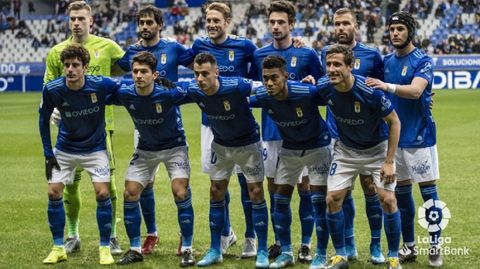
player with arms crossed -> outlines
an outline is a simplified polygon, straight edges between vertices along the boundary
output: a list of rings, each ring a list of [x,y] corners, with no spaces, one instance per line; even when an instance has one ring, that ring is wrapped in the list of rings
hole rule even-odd
[[[273,36],[273,43],[265,46],[255,51],[254,57],[255,61],[252,67],[252,79],[262,81],[262,63],[265,57],[272,55],[278,55],[283,57],[287,63],[287,70],[290,80],[299,80],[311,74],[316,80],[322,75],[322,71],[319,57],[313,49],[305,47],[300,48],[296,48],[293,44],[291,33],[295,24],[295,17],[296,13],[294,5],[287,1],[273,1],[268,9],[268,27]],[[266,111],[262,109],[262,137],[264,148],[265,173],[268,180],[268,188],[271,202],[270,211],[275,234],[275,244],[269,248],[269,258],[275,258],[281,254],[280,243],[277,233],[275,232],[274,207],[273,203],[275,190],[274,187],[274,180],[279,151],[282,144],[280,135],[276,125],[270,118]],[[297,187],[300,197],[299,214],[302,230],[301,246],[298,252],[298,260],[304,262],[310,262],[312,259],[310,252],[310,246],[314,225],[314,215],[313,208],[309,186],[308,177],[304,177],[301,182]]]
[[[160,9],[151,5],[147,5],[139,10],[137,14],[136,21],[139,29],[141,40],[140,44],[134,44],[129,47],[121,59],[116,63],[126,72],[131,71],[132,61],[133,57],[139,52],[146,51],[150,52],[156,57],[157,61],[156,70],[160,77],[166,78],[171,81],[178,81],[178,65],[189,66],[193,61],[193,56],[190,51],[177,42],[166,39],[161,37],[161,31],[163,27],[163,17]],[[151,254],[159,241],[156,224],[155,215],[155,198],[153,185],[153,181],[147,184],[141,193],[140,200],[141,210],[147,229],[147,236],[144,241],[142,247],[142,254]],[[137,147],[138,139],[138,129],[134,130],[134,146]],[[181,255],[181,244],[177,254]],[[177,107],[177,112],[180,116],[180,111]]]
[[[76,167],[80,166],[89,173],[95,190],[97,203],[97,220],[100,237],[100,264],[104,265],[114,263],[110,250],[110,238],[112,226],[112,206],[109,193],[110,177],[109,158],[106,150],[105,113],[105,104],[107,96],[117,91],[120,86],[107,77],[86,75],[90,55],[86,49],[78,45],[72,45],[65,48],[60,55],[60,60],[64,66],[63,72],[67,74],[44,85],[42,100],[39,111],[40,115],[39,119],[40,133],[44,150],[49,201],[48,206],[48,219],[54,242],[54,246],[50,254],[43,262],[47,264],[52,264],[68,259],[64,244],[65,213],[62,195],[65,186],[73,183]],[[49,120],[54,108],[58,109],[63,119],[59,126],[59,131],[54,151],[51,145]]]
[[[416,21],[409,13],[399,12],[392,15],[388,21],[390,41],[395,48],[395,52],[384,57],[385,82],[372,78],[367,79],[367,85],[379,88],[387,92],[397,110],[403,127],[400,135],[399,148],[396,157],[398,183],[396,190],[398,205],[401,210],[403,247],[400,251],[400,259],[404,262],[411,261],[416,259],[414,228],[415,207],[412,195],[412,180],[419,183],[421,194],[424,201],[434,201],[439,200],[436,184],[439,174],[438,154],[436,144],[436,128],[430,108],[432,96],[433,72],[432,68],[433,64],[432,59],[421,50],[414,46],[412,40],[415,35]],[[439,241],[441,230],[430,233],[429,265],[433,267],[441,267],[443,263]]]
[[[337,43],[345,45],[352,49],[355,58],[352,71],[353,74],[368,77],[383,79],[383,60],[378,50],[369,47],[355,40],[355,35],[358,30],[358,26],[355,13],[351,10],[347,8],[340,8],[335,11],[333,18],[335,34]],[[370,176],[360,174],[360,181],[364,192],[366,213],[371,233],[371,241],[370,246],[371,260],[373,264],[380,264],[385,262],[385,258],[382,253],[381,246],[381,240],[382,220],[383,212],[376,192],[375,185]],[[345,217],[345,243],[348,260],[355,260],[358,256],[354,239],[354,224],[355,210],[354,201],[350,190],[344,199],[343,205],[343,209]],[[332,146],[338,138],[338,133],[335,119],[327,105],[327,114],[326,119],[327,125],[332,136]],[[326,53],[328,46],[322,50],[321,58],[324,72],[326,73]]]
[[[326,211],[325,203],[318,203],[318,197],[326,193],[327,176],[331,160],[331,156],[329,148],[330,138],[327,127],[318,110],[319,97],[316,86],[287,80],[288,74],[285,60],[279,56],[268,56],[263,60],[262,69],[264,86],[257,89],[256,96],[251,98],[251,103],[262,107],[269,115],[277,125],[283,141],[279,154],[279,159],[275,177],[275,201],[274,218],[276,225],[276,231],[280,239],[282,254],[271,264],[269,268],[282,268],[294,264],[290,234],[290,228],[292,220],[290,205],[291,197],[295,186],[301,177],[303,169],[308,168],[315,215],[320,211]],[[322,234],[321,229],[317,229],[318,242],[328,239],[328,234]],[[325,264],[325,254],[321,263]],[[318,263],[317,256],[313,264]]]
[[[191,266],[195,263],[192,253],[192,247],[194,215],[189,184],[190,170],[187,146],[181,118],[178,112],[177,103],[184,98],[185,92],[178,88],[173,88],[165,78],[161,80],[162,84],[156,83],[159,76],[157,69],[157,60],[151,52],[141,51],[132,58],[132,74],[134,81],[134,85],[124,86],[108,101],[115,104],[124,106],[129,113],[140,135],[138,143],[127,171],[124,196],[124,220],[127,233],[130,239],[130,250],[117,263],[123,265],[135,262],[143,261],[140,245],[140,234],[141,218],[139,206],[140,195],[146,186],[152,182],[160,164],[163,161],[171,181],[171,187],[178,210],[178,221],[183,238],[181,267]]]
[[[69,26],[73,36],[54,46],[49,52],[46,59],[46,70],[44,78],[45,85],[48,81],[55,79],[63,74],[63,68],[60,58],[60,54],[63,49],[69,45],[74,44],[80,44],[84,46],[90,54],[90,62],[88,68],[87,73],[91,75],[101,75],[110,77],[114,73],[118,73],[118,68],[114,65],[124,54],[123,50],[112,40],[89,34],[89,29],[93,23],[93,19],[91,15],[91,7],[84,1],[75,1],[70,4],[68,8],[69,20]],[[79,216],[81,205],[81,198],[79,186],[81,177],[81,169],[77,169],[75,175],[75,179],[72,185],[67,185],[64,191],[65,203],[65,207],[67,219],[68,237],[65,243],[65,248],[68,253],[79,251],[81,246],[79,231]],[[114,130],[113,111],[113,106],[106,106],[105,111],[105,116],[107,135],[106,141],[108,154],[110,162],[110,196],[113,211],[112,220],[111,250],[114,255],[123,253],[116,237],[116,205],[117,195],[114,172],[115,166],[113,150],[112,138]]]
[[[209,266],[223,261],[221,249],[221,232],[224,226],[225,214],[225,194],[228,188],[229,180],[235,165],[239,165],[247,180],[249,194],[252,205],[253,224],[258,241],[256,268],[269,268],[267,247],[268,225],[268,213],[263,190],[263,167],[259,131],[247,100],[252,90],[252,82],[247,79],[236,77],[219,77],[219,71],[215,57],[207,53],[200,53],[195,57],[194,68],[195,82],[188,85],[188,97],[198,104],[201,110],[206,114],[211,126],[214,137],[212,148],[210,176],[211,182],[210,195],[210,211],[209,218],[211,237],[211,247],[205,256],[198,262],[196,266]]]
[[[381,90],[376,90],[365,85],[365,78],[357,75],[352,74],[354,59],[351,49],[343,45],[336,44],[331,46],[326,52],[326,64],[328,77],[321,78],[318,83],[319,93],[325,100],[336,120],[339,133],[339,139],[334,146],[333,160],[331,165],[327,184],[328,188],[327,197],[327,221],[329,230],[336,252],[329,267],[335,269],[348,268],[347,253],[345,247],[343,200],[353,185],[354,181],[358,174],[369,175],[373,177],[384,213],[384,223],[388,246],[388,265],[390,269],[396,269],[401,268],[398,258],[398,248],[400,237],[400,213],[397,207],[394,190],[395,186],[395,168],[394,159],[400,132],[400,122],[390,101]]]

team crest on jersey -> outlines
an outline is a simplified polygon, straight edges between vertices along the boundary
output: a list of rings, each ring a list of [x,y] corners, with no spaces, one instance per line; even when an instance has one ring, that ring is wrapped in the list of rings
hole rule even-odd
[[[359,101],[355,101],[354,104],[354,110],[356,113],[360,113],[360,103]]]
[[[97,103],[98,100],[97,99],[96,93],[91,93],[90,95],[92,103]]]
[[[408,66],[404,66],[402,70],[402,71],[401,75],[404,76],[406,75],[408,70]]]
[[[303,112],[301,108],[302,107],[297,107],[296,110],[297,117],[303,117]]]
[[[354,69],[357,69],[357,71],[360,67],[360,59],[356,58],[358,59],[355,59],[354,65]]]
[[[293,56],[291,59],[290,67],[291,66],[292,67],[296,67],[297,63],[297,57]]]
[[[234,51],[232,50],[230,50],[229,53],[229,61],[232,62],[234,61],[235,57]]]
[[[94,52],[94,57],[98,59],[99,57],[99,52],[100,51],[96,50]]]
[[[167,60],[167,55],[164,53],[162,53],[161,58],[161,64],[166,64]]]
[[[159,103],[157,103],[155,104],[156,108],[156,112],[158,113],[162,113],[162,105]]]
[[[226,111],[230,111],[231,109],[231,108],[230,104],[228,100],[225,100],[224,103],[224,107]]]

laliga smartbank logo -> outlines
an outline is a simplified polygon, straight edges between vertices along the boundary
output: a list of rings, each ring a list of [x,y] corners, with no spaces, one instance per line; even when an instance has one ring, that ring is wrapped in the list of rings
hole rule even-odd
[[[418,222],[420,226],[428,230],[428,232],[436,232],[444,230],[447,226],[451,215],[450,210],[446,207],[446,203],[439,200],[429,199],[431,200],[426,201],[422,206],[418,208],[418,215],[419,219]]]

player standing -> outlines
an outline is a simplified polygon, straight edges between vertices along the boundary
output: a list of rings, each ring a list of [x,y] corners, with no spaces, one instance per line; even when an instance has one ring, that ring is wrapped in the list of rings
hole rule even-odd
[[[218,77],[219,71],[215,57],[207,53],[200,53],[195,57],[194,64],[195,83],[191,83],[188,87],[188,97],[194,101],[207,116],[210,122],[214,137],[212,144],[212,153],[210,158],[212,165],[210,171],[211,184],[210,211],[209,218],[211,237],[211,247],[205,256],[198,262],[196,266],[209,266],[223,261],[220,240],[225,218],[225,194],[228,188],[229,179],[235,164],[240,167],[247,180],[249,194],[252,205],[253,224],[258,241],[256,268],[269,268],[267,247],[268,225],[268,213],[263,190],[263,167],[259,131],[247,100],[252,90],[252,82],[247,79],[236,77]]]
[[[110,178],[109,160],[106,149],[105,115],[105,105],[106,97],[118,90],[120,86],[107,77],[86,75],[90,55],[86,49],[78,45],[72,45],[65,48],[60,55],[60,60],[64,67],[64,75],[44,85],[42,100],[39,111],[39,125],[44,151],[49,200],[48,207],[48,219],[54,242],[54,246],[51,252],[43,262],[47,264],[51,264],[66,260],[67,256],[64,241],[65,212],[62,195],[65,186],[73,183],[76,167],[80,166],[88,172],[92,180],[96,195],[97,205],[97,220],[100,237],[99,253],[100,257],[100,264],[105,265],[114,263],[110,250],[110,238],[112,226],[112,205],[109,192]],[[59,127],[56,146],[53,151],[51,144],[49,120],[54,108],[58,109],[63,119]]]
[[[403,127],[400,135],[399,148],[396,157],[398,184],[396,190],[398,205],[401,210],[403,247],[400,251],[400,258],[402,262],[416,260],[414,229],[415,206],[412,194],[412,180],[419,183],[421,194],[424,201],[439,200],[436,183],[439,178],[439,171],[438,156],[436,144],[436,128],[430,108],[433,80],[432,59],[421,50],[415,47],[412,41],[415,35],[416,22],[410,13],[402,12],[392,14],[387,23],[390,32],[389,37],[392,44],[395,48],[395,52],[384,57],[385,83],[377,79],[369,78],[366,83],[373,87],[377,87],[389,93],[390,97],[398,112]],[[433,267],[441,267],[443,263],[439,241],[441,230],[430,233],[429,265]]]
[[[46,70],[44,78],[44,84],[62,75],[64,70],[60,58],[60,54],[63,49],[69,45],[74,44],[80,44],[84,46],[90,54],[90,61],[88,67],[87,74],[96,75],[111,76],[116,70],[114,65],[124,54],[123,50],[112,40],[89,34],[89,30],[93,23],[93,19],[91,13],[91,7],[84,1],[75,1],[70,4],[68,8],[69,20],[69,26],[73,36],[54,46],[49,52],[46,59]],[[65,248],[68,253],[75,252],[80,250],[81,244],[79,233],[79,216],[81,205],[81,198],[79,186],[81,177],[81,169],[77,169],[75,175],[75,179],[72,185],[67,185],[64,190],[66,218],[68,233],[68,237],[65,243]],[[117,195],[114,172],[115,168],[112,139],[114,129],[113,106],[106,106],[105,111],[105,119],[107,134],[106,142],[110,165],[110,197],[113,211],[112,218],[111,251],[113,255],[122,253],[116,235],[116,205]]]
[[[161,31],[163,27],[163,17],[160,9],[151,5],[147,5],[139,10],[136,19],[140,34],[141,40],[141,44],[134,44],[129,47],[122,58],[116,63],[126,72],[131,71],[132,59],[138,52],[145,51],[151,52],[157,59],[156,71],[158,72],[160,77],[164,77],[171,81],[178,81],[178,65],[189,66],[193,61],[193,56],[190,51],[177,42],[166,39],[161,37]],[[142,250],[142,254],[149,254],[153,252],[154,248],[159,241],[156,224],[155,215],[155,198],[153,185],[153,181],[147,184],[143,190],[140,197],[140,202],[142,214],[147,228],[147,237],[143,243]],[[138,140],[138,131],[135,129],[134,143],[136,148]],[[177,106],[177,112],[180,116],[180,110]]]
[[[292,81],[288,81],[288,74],[285,60],[279,56],[268,56],[263,60],[262,69],[264,86],[257,90],[255,98],[250,98],[253,104],[258,103],[268,114],[278,127],[283,141],[279,154],[279,158],[275,178],[275,203],[274,216],[276,231],[279,237],[282,252],[270,266],[270,268],[282,268],[294,264],[294,258],[292,250],[290,228],[292,219],[290,205],[292,194],[295,186],[301,178],[303,169],[308,168],[313,203],[316,216],[321,211],[326,211],[325,203],[320,203],[318,199],[321,195],[325,196],[327,181],[327,176],[331,160],[329,147],[330,137],[325,121],[321,118],[318,108],[319,96],[315,86]],[[323,235],[321,229],[317,229],[317,236],[318,242],[328,240],[328,233]],[[324,255],[322,264],[326,264]]]
[[[304,47],[300,48],[294,47],[291,33],[294,27],[296,14],[295,7],[291,2],[283,1],[273,1],[268,9],[268,27],[273,36],[273,42],[255,51],[254,58],[254,63],[252,66],[252,77],[256,80],[262,80],[262,63],[264,58],[270,55],[278,55],[284,58],[287,63],[287,70],[290,80],[299,80],[311,74],[316,80],[322,75],[322,71],[319,57],[313,49]],[[265,174],[268,180],[268,187],[271,203],[270,210],[271,216],[274,216],[274,180],[278,156],[278,152],[281,146],[281,137],[275,124],[270,118],[265,110],[262,110],[262,137],[264,148],[264,152]],[[310,262],[312,258],[310,254],[310,247],[311,239],[315,222],[313,208],[309,186],[308,177],[304,177],[301,182],[297,186],[300,198],[299,213],[302,230],[302,239],[298,257],[300,261]],[[275,244],[269,248],[269,258],[275,258],[281,254],[280,244],[278,236],[274,227],[275,237]],[[272,220],[272,227],[277,226],[273,218]]]
[[[184,98],[185,93],[169,85],[158,84],[156,80],[160,77],[157,68],[157,60],[151,52],[141,51],[132,58],[132,74],[135,85],[123,86],[113,97],[110,101],[118,105],[123,105],[129,113],[140,135],[138,143],[127,171],[124,196],[124,220],[127,233],[130,239],[130,249],[117,263],[123,265],[143,260],[140,244],[140,232],[141,218],[139,206],[140,193],[152,182],[160,164],[164,163],[171,181],[171,186],[178,212],[178,221],[182,236],[182,259],[180,264],[182,267],[194,265],[195,261],[192,254],[192,246],[194,219],[194,215],[189,185],[190,169],[188,155],[188,150],[181,118],[178,112],[177,103]]]
[[[333,160],[331,165],[328,179],[327,206],[327,219],[328,227],[336,252],[331,264],[328,268],[336,269],[349,268],[345,246],[345,235],[344,231],[345,219],[342,206],[344,198],[353,185],[354,181],[358,174],[371,175],[376,187],[384,212],[384,222],[388,246],[388,265],[390,269],[399,269],[398,249],[400,237],[400,213],[397,207],[394,190],[395,186],[395,167],[394,160],[400,133],[400,122],[390,101],[382,91],[373,89],[366,86],[364,77],[353,75],[352,70],[354,63],[353,53],[350,48],[337,44],[330,47],[326,53],[326,62],[328,78],[321,78],[317,85],[320,95],[324,98],[336,120],[339,133],[339,139],[334,146]]]
[[[335,33],[335,37],[338,44],[346,45],[353,51],[354,57],[353,74],[368,77],[383,79],[383,60],[378,50],[369,47],[355,40],[355,35],[358,30],[358,26],[355,13],[351,10],[347,8],[341,8],[335,11],[333,18]],[[368,219],[371,233],[371,241],[370,246],[371,260],[373,264],[380,264],[385,262],[385,258],[382,253],[381,246],[381,240],[382,220],[383,212],[372,180],[370,176],[360,174],[361,182],[365,197],[366,214]],[[358,258],[358,253],[355,246],[354,235],[354,224],[355,210],[354,201],[350,190],[344,199],[343,206],[343,210],[345,217],[345,243],[348,259],[351,260]],[[327,105],[327,115],[326,117],[327,125],[332,136],[332,146],[338,138],[338,133],[335,119]],[[324,72],[326,72],[326,61],[325,57],[328,46],[322,50],[321,58]],[[326,253],[327,246],[321,246],[322,253]],[[325,217],[321,216],[322,221],[324,222]]]

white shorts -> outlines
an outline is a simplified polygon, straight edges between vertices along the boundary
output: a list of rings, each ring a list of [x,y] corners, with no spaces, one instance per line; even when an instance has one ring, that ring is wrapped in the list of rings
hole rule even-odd
[[[125,177],[127,181],[134,181],[140,183],[143,187],[154,181],[155,175],[159,168],[160,163],[164,163],[166,169],[170,179],[171,180],[179,178],[189,178],[190,174],[190,169],[188,155],[188,146],[181,146],[173,148],[159,151],[146,151],[139,149],[135,151],[131,160]]]
[[[87,171],[91,178],[92,182],[110,182],[110,173],[109,158],[106,150],[103,150],[85,154],[74,154],[61,151],[55,148],[54,150],[54,154],[60,167],[60,171],[56,169],[52,169],[52,178],[48,183],[62,183],[65,185],[69,185],[73,184],[76,167],[78,166]]]
[[[282,147],[282,140],[274,140],[270,141],[262,141],[263,149],[262,153],[263,157],[263,164],[265,167],[265,176],[269,178],[275,178],[275,174],[277,173],[278,159],[278,153]],[[308,176],[308,169],[309,168],[305,167],[302,172],[302,177]],[[301,176],[298,183],[302,183],[302,179]]]
[[[134,151],[137,148],[140,136],[139,132],[135,127],[134,129],[133,137],[133,141]]]
[[[397,167],[397,180],[401,181],[409,179],[413,179],[417,183],[435,180],[439,179],[440,176],[439,171],[438,154],[436,144],[435,146],[424,148],[398,148],[396,154],[395,159]]]
[[[205,173],[210,173],[211,165],[212,167],[211,160],[212,153],[211,149],[211,145],[214,137],[211,128],[202,124],[201,127],[201,157],[202,171]]]
[[[235,164],[240,167],[248,183],[262,182],[264,175],[264,168],[262,158],[261,143],[257,142],[249,145],[237,147],[226,147],[213,142],[212,143],[212,154],[210,158],[211,162],[210,175],[211,180],[229,180]]]
[[[310,185],[323,186],[327,185],[327,177],[331,161],[331,154],[327,145],[326,147],[322,147],[308,150],[294,150],[281,148],[279,154],[279,160],[274,182],[276,184],[287,184],[294,186],[301,181],[305,169],[308,169]]]
[[[363,150],[356,149],[345,146],[341,141],[336,141],[334,148],[333,159],[328,176],[328,191],[336,191],[346,189],[350,189],[354,186],[354,181],[358,174],[365,175],[371,175],[376,186],[387,190],[394,191],[396,185],[396,181],[390,184],[384,184],[380,179],[381,168],[386,158],[388,142],[385,141],[371,148]]]

